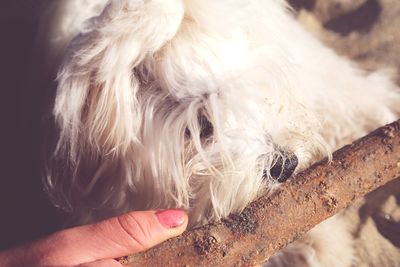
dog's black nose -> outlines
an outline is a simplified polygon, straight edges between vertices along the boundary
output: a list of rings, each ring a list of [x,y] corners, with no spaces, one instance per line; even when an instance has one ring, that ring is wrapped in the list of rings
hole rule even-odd
[[[279,183],[284,182],[289,178],[290,178],[293,173],[295,170],[298,164],[298,159],[296,155],[292,153],[284,152],[283,151],[282,155],[277,157],[275,161],[275,163],[270,170],[270,174],[272,178],[276,179]]]

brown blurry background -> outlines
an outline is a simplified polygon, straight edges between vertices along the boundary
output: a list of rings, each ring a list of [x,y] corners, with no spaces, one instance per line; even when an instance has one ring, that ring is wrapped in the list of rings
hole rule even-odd
[[[38,19],[38,11],[45,1],[39,0],[0,0],[0,128],[0,250],[40,236],[55,230],[59,224],[59,217],[55,209],[50,205],[42,191],[41,180],[41,142],[43,134],[40,127],[42,115],[46,106],[45,93],[41,88],[33,88],[31,74],[31,61]]]

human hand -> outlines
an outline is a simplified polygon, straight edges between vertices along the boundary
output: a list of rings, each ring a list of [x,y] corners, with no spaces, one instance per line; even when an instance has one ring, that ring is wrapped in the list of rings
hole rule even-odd
[[[5,267],[34,266],[59,267],[82,266],[89,267],[94,266],[121,267],[122,265],[114,259],[125,255],[139,252],[152,247],[172,237],[179,235],[187,228],[188,218],[184,211],[179,209],[174,210],[150,211],[145,211],[133,212],[90,225],[81,226],[54,233],[42,239],[20,247],[11,250],[0,252],[0,266]]]

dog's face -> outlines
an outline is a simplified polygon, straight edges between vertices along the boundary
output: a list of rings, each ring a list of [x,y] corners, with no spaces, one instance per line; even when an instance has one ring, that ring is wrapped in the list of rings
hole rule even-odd
[[[306,107],[306,101],[288,79],[290,62],[285,51],[268,30],[253,32],[252,27],[260,29],[255,23],[265,19],[236,22],[229,18],[230,29],[223,20],[184,7],[176,1],[168,1],[157,7],[150,4],[144,10],[116,3],[107,8],[85,33],[74,40],[59,75],[59,87],[54,111],[60,133],[48,180],[54,201],[65,207],[78,207],[79,219],[85,221],[83,213],[88,215],[87,220],[98,219],[131,209],[182,207],[190,209],[192,225],[225,216],[234,211],[240,211],[263,190],[277,182],[286,180],[295,170],[298,165],[305,165],[315,153],[321,151],[324,146],[318,135],[310,129],[319,127],[314,115]],[[277,9],[278,19],[282,7],[275,3],[271,7]],[[168,11],[166,16],[156,17],[163,8]],[[134,29],[126,30],[124,26],[136,23]],[[236,13],[240,13],[236,5],[231,5]]]

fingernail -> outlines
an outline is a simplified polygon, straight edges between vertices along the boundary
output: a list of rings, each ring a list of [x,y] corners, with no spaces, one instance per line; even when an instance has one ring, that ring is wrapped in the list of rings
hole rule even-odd
[[[173,209],[169,210],[164,210],[156,212],[156,216],[157,216],[159,221],[164,227],[169,228],[174,228],[180,226],[184,223],[185,219],[185,211],[181,209]]]

